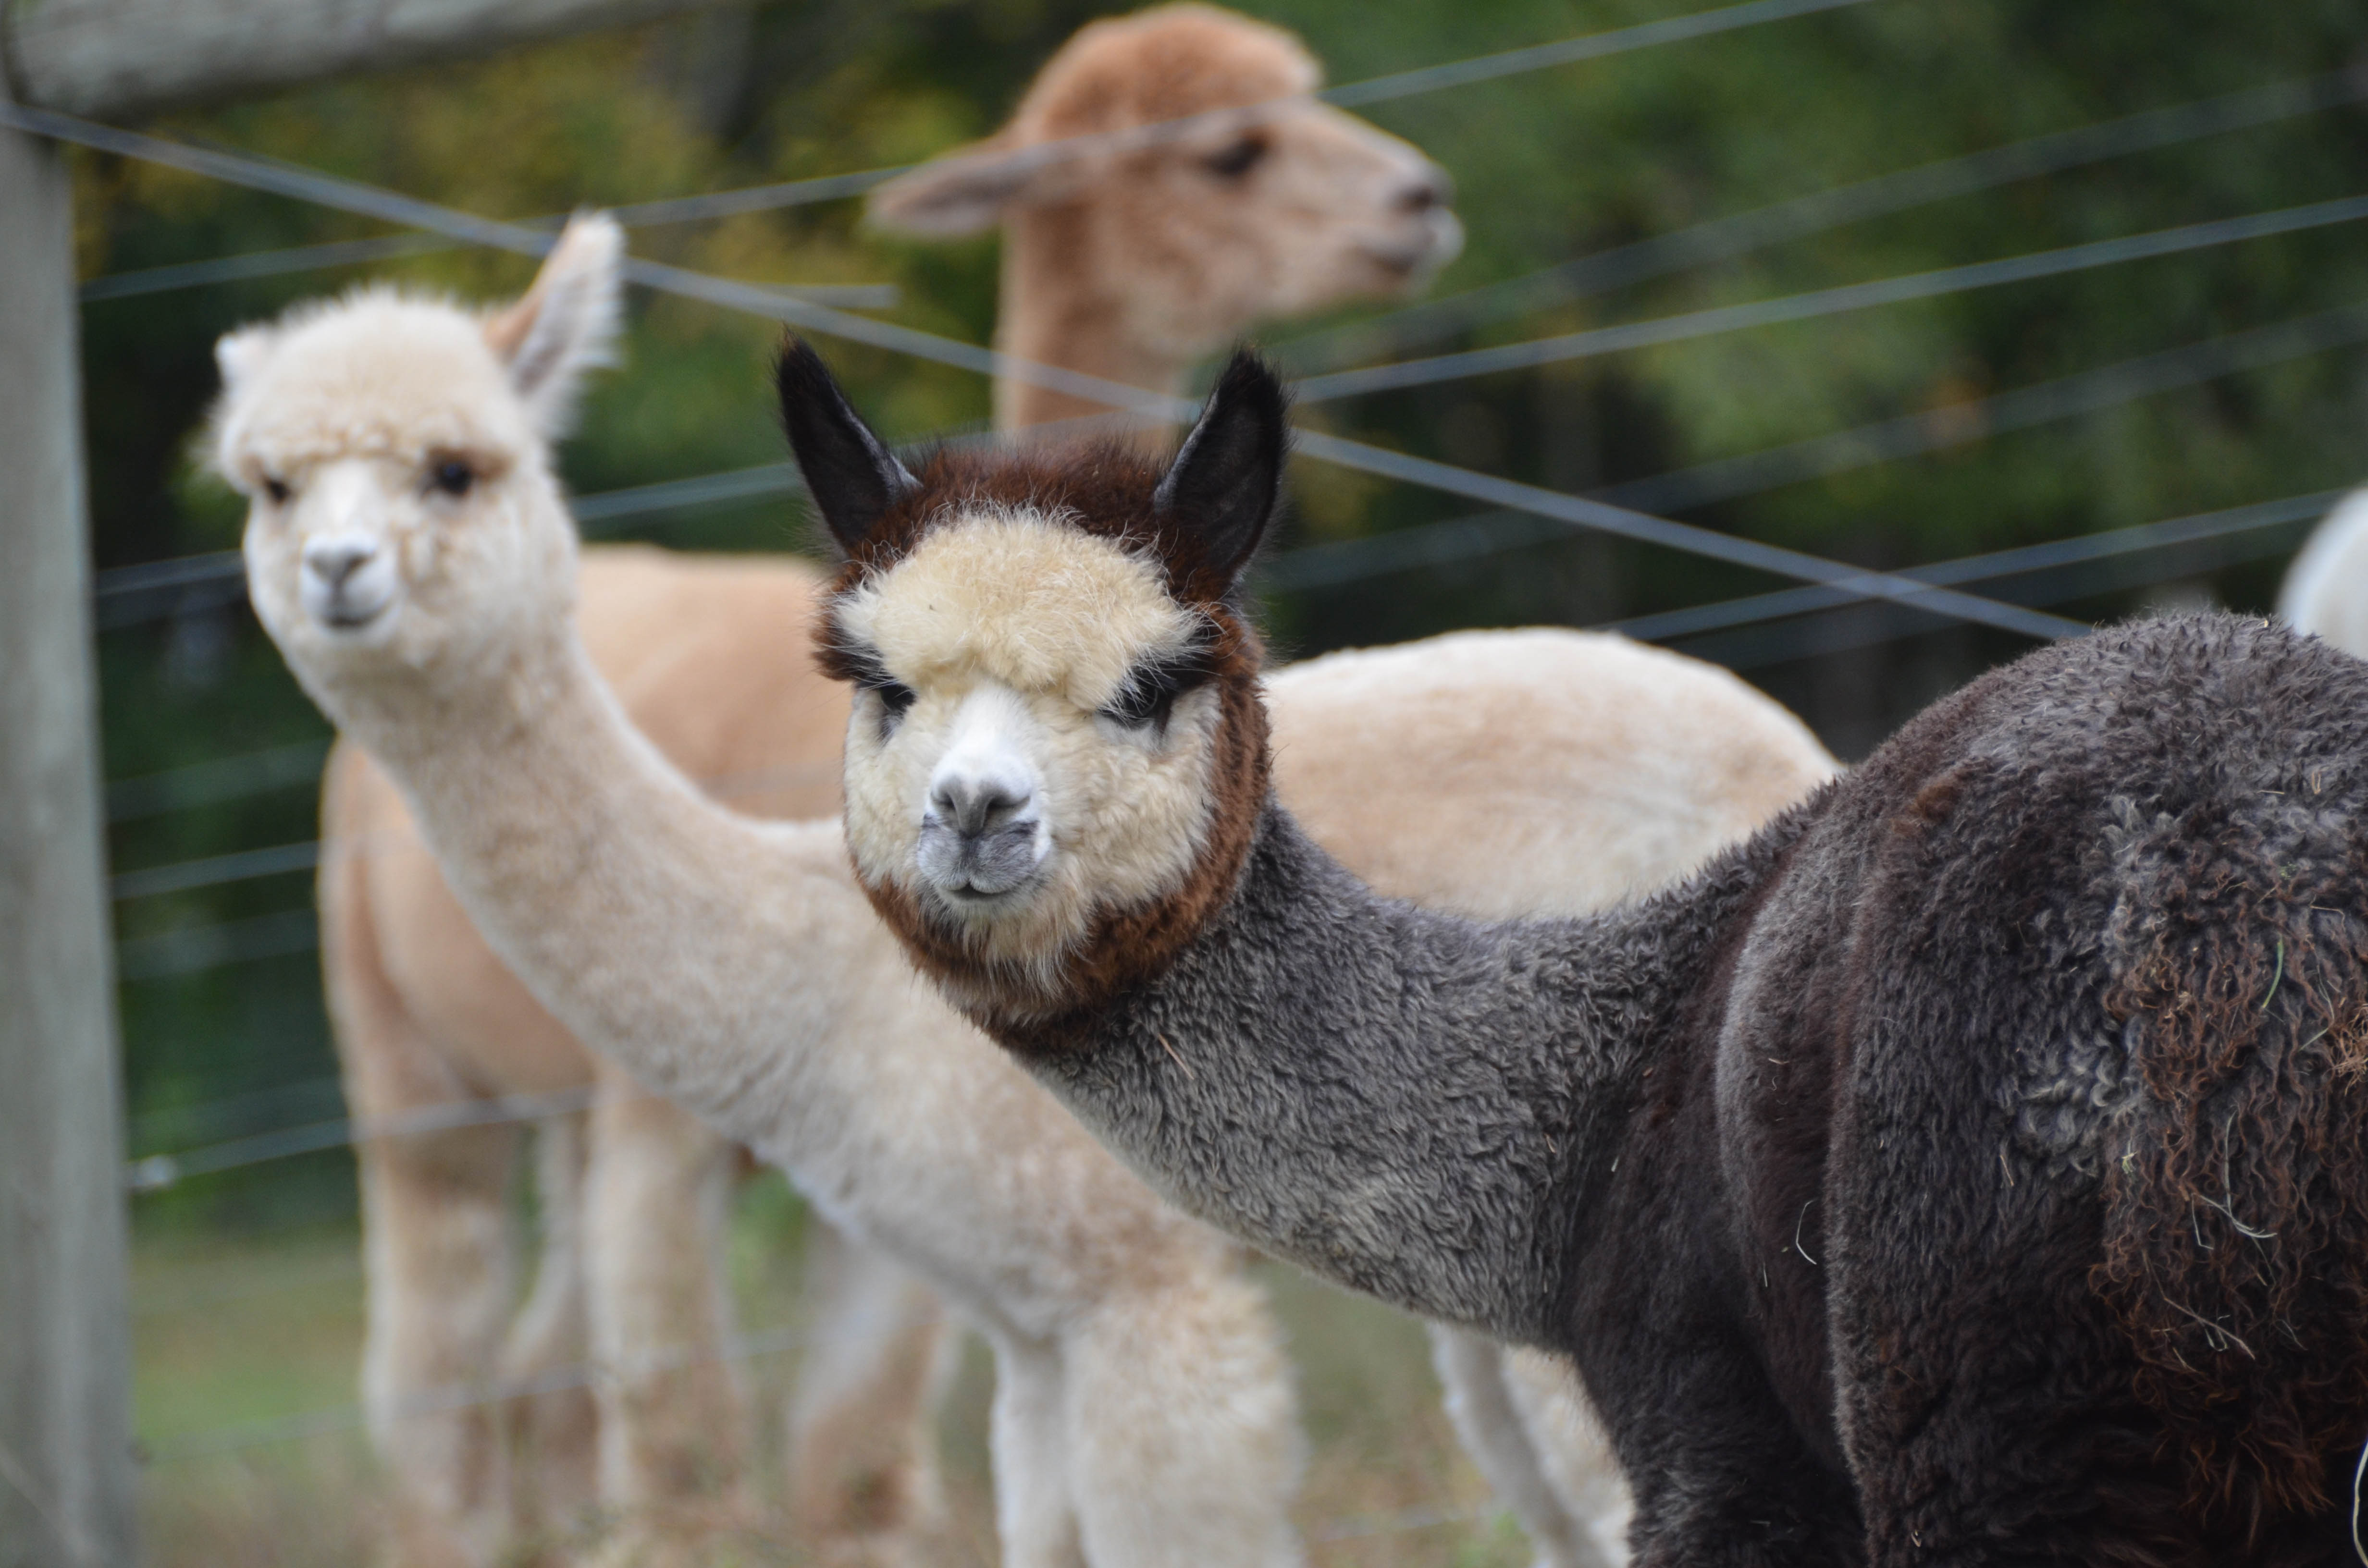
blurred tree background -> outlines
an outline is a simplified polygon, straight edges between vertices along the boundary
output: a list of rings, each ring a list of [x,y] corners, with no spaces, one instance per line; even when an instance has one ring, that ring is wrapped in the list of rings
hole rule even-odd
[[[2346,484],[2358,474],[2364,392],[2358,353],[2340,346],[2025,429],[1987,431],[1978,400],[2153,352],[2368,301],[2368,248],[2341,225],[2063,277],[1312,406],[1319,426],[1565,491],[1587,491],[1907,415],[1952,440],[1937,450],[1696,506],[1690,520],[1871,565],[1910,565]],[[2201,0],[1880,0],[1860,7],[1376,105],[1369,117],[1423,147],[1455,176],[1470,244],[1433,292],[1451,296],[1661,233],[1944,158],[2353,65],[2368,6],[2335,0],[2239,7]],[[492,216],[521,217],[917,161],[995,129],[1043,58],[1099,7],[1069,0],[786,0],[430,71],[331,84],[146,126],[158,133],[293,161]],[[1285,358],[1308,367],[1496,344],[2053,248],[2368,191],[2368,120],[2351,102],[1981,190],[1420,338],[1341,335],[1381,308],[1277,330]],[[182,1148],[338,1113],[300,869],[118,903],[134,1153]],[[219,333],[366,275],[493,299],[525,281],[518,257],[450,248],[381,264],[91,301],[83,317],[96,541],[102,570],[233,547],[241,510],[196,460]],[[118,625],[101,639],[108,773],[134,782],[234,755],[285,748],[285,789],[207,803],[202,775],[177,774],[184,810],[120,787],[111,853],[119,874],[311,838],[319,721],[241,605],[193,594],[173,613]],[[1486,522],[1460,557],[1331,582],[1273,576],[1267,618],[1294,655],[1474,625],[1593,624],[1780,585],[1740,571],[1551,527]],[[564,461],[581,494],[780,460],[762,369],[772,329],[704,306],[637,294],[623,371],[602,378]],[[869,233],[852,199],[635,233],[637,253],[749,280],[897,285],[892,319],[979,342],[992,330],[996,243],[928,246]],[[85,278],[385,232],[366,222],[103,155],[74,155]],[[1670,15],[1666,0],[1270,0],[1249,8],[1299,31],[1341,82]],[[1817,655],[1710,642],[1854,757],[1922,702],[2027,644],[1961,627]],[[351,1212],[348,1162],[325,1152],[143,1199],[142,1224],[257,1224]],[[1304,461],[1284,549],[1341,545],[1465,517],[1468,505]],[[895,436],[983,423],[988,391],[978,378],[874,352],[835,349],[861,403]],[[777,499],[638,517],[624,535],[694,549],[801,549],[808,539],[794,506]],[[2191,599],[2266,608],[2284,559],[2275,554],[2055,607],[2089,618]],[[241,961],[194,968],[212,931]]]

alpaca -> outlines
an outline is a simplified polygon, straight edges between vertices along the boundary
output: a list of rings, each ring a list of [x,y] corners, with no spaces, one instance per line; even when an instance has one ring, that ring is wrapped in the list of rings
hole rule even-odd
[[[1041,70],[1007,126],[975,147],[945,155],[876,189],[867,204],[874,226],[926,238],[966,235],[1001,225],[1004,249],[996,347],[1019,358],[1173,395],[1191,368],[1258,321],[1312,312],[1353,298],[1396,296],[1420,285],[1455,256],[1463,244],[1446,175],[1411,146],[1312,97],[1322,69],[1290,33],[1212,6],[1184,2],[1087,25]],[[1071,393],[1005,378],[995,386],[996,428],[1005,431],[1107,410]],[[1166,431],[1141,431],[1147,447],[1166,445]]]
[[[625,1101],[624,1082],[532,998],[467,921],[387,776],[356,745],[339,744],[324,780],[323,837],[365,850],[329,857],[319,880],[325,984],[351,1110],[362,1121],[472,1097],[595,1087],[601,1108],[544,1131],[540,1199],[551,1223],[529,1307],[510,1318],[507,1200],[518,1131],[495,1126],[359,1145],[370,1282],[365,1399],[401,1492],[410,1558],[482,1562],[508,1513],[496,1412],[437,1408],[403,1414],[408,1396],[460,1380],[521,1380],[590,1353],[620,1372],[591,1395],[544,1396],[527,1406],[523,1446],[542,1459],[516,1485],[549,1507],[596,1499],[635,1515],[740,1508],[741,1399],[717,1349],[727,1321],[712,1221],[735,1155],[724,1141],[663,1100]],[[1297,100],[1176,139],[1028,169],[997,155],[953,154],[909,174],[874,198],[881,224],[940,233],[1016,211],[1003,277],[1003,344],[1044,362],[1175,392],[1193,358],[1258,320],[1416,287],[1461,244],[1443,176],[1406,143],[1332,109]],[[803,820],[835,813],[846,698],[780,629],[810,621],[820,574],[785,558],[688,558],[642,546],[586,551],[577,607],[584,643],[639,730],[727,806],[756,816]],[[808,1532],[840,1549],[894,1554],[932,1533],[938,1508],[929,1416],[944,1358],[936,1299],[882,1258],[815,1227],[808,1275],[830,1283],[809,1314],[825,1327],[799,1386],[789,1493]],[[1305,94],[1318,71],[1294,38],[1205,6],[1175,6],[1087,27],[1050,62],[992,149]],[[999,383],[996,414],[1006,426],[1069,413],[1067,402]],[[1047,244],[1048,223],[1091,241]]]
[[[1116,444],[1056,456],[941,453],[914,474],[879,447],[809,349],[780,368],[784,420],[818,506],[848,555],[818,625],[822,660],[857,690],[846,751],[846,828],[855,872],[918,967],[1107,1142],[1188,1210],[1359,1290],[1569,1358],[1635,1488],[1636,1564],[2330,1564],[2349,1551],[2354,1467],[2368,1424],[2368,859],[2355,822],[2368,793],[2368,665],[2262,621],[2206,615],[2141,622],[2037,652],[1942,700],[1853,770],[1670,890],[1583,918],[1479,922],[1377,896],[1327,855],[1272,798],[1257,642],[1234,596],[1274,508],[1288,437],[1282,388],[1253,356],[1237,357],[1165,471]]]
[[[2334,646],[2356,656],[2368,657],[2368,492],[2356,491],[2345,496],[2316,528],[2292,562],[2280,590],[2278,615],[2298,631],[2320,635]]]
[[[573,1037],[788,1172],[823,1213],[926,1280],[983,1330],[998,1352],[994,1440],[1004,1561],[1013,1564],[1291,1564],[1300,1559],[1285,1514],[1299,1463],[1292,1393],[1262,1297],[1242,1276],[1240,1249],[1163,1204],[911,976],[848,874],[835,823],[762,823],[709,801],[630,725],[575,630],[575,533],[551,471],[549,438],[613,308],[620,232],[597,217],[572,224],[523,301],[490,318],[388,290],[365,290],[224,339],[215,463],[251,500],[245,547],[252,603],[309,693],[394,779],[468,915]]]

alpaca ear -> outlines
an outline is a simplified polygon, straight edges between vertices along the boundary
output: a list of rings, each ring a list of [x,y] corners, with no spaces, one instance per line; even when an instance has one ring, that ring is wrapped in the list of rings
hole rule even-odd
[[[524,296],[485,321],[482,329],[486,342],[500,359],[542,435],[556,437],[567,429],[582,377],[589,369],[610,362],[620,324],[623,233],[617,222],[605,213],[579,213],[569,221]]]
[[[890,507],[918,486],[918,482],[890,452],[850,405],[823,360],[807,343],[793,336],[786,338],[776,372],[782,420],[810,496],[842,550],[854,553]]]
[[[256,324],[236,330],[219,338],[214,347],[214,356],[225,393],[234,394],[250,383],[279,347],[279,329],[272,324]]]
[[[997,225],[1012,206],[1061,199],[1086,183],[1084,161],[1056,145],[1020,147],[1007,142],[1007,132],[937,158],[875,188],[867,200],[866,220],[883,230],[921,238],[953,238],[980,233]]]
[[[1232,580],[1238,577],[1260,542],[1275,511],[1288,445],[1288,396],[1274,371],[1250,349],[1238,349],[1229,362],[1170,467],[1155,490],[1154,502],[1162,516],[1172,516],[1201,538],[1211,565]]]

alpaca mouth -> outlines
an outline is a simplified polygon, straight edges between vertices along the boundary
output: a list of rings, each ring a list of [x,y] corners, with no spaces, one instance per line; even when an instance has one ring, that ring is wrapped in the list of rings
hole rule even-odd
[[[341,583],[333,586],[309,577],[302,591],[302,605],[315,621],[331,632],[348,633],[363,631],[385,619],[399,597],[391,585],[368,581]]]
[[[1367,243],[1358,247],[1366,259],[1396,282],[1410,283],[1437,272],[1453,259],[1463,247],[1461,225],[1449,214],[1434,212],[1419,235],[1396,244]]]
[[[1042,852],[1038,822],[1033,818],[1009,823],[987,833],[960,833],[933,816],[925,821],[915,858],[923,879],[951,908],[972,915],[982,914],[1024,892],[1038,881]]]
[[[319,612],[319,618],[324,626],[336,631],[358,631],[371,625],[385,614],[389,604],[381,603],[371,606],[355,606],[334,601]]]

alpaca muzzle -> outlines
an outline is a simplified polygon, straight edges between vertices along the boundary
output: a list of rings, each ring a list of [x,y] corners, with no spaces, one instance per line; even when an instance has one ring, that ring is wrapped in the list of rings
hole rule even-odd
[[[392,552],[371,537],[349,533],[313,539],[303,547],[301,597],[306,610],[324,626],[341,631],[359,630],[379,618],[394,600],[396,583]]]
[[[939,892],[953,902],[998,897],[1017,890],[1032,879],[1050,842],[1030,790],[993,778],[940,778],[932,789],[916,851],[916,865],[922,875]]]

